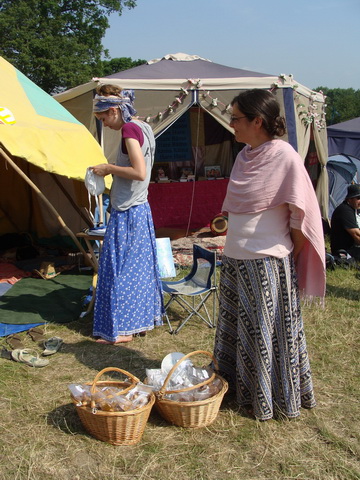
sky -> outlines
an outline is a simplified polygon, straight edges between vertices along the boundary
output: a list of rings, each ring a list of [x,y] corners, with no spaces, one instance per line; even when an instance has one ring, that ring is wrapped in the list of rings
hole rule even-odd
[[[124,9],[122,15],[114,14],[109,17],[110,26],[103,40],[103,47],[108,49],[111,58],[129,57],[133,60],[150,60],[179,52],[199,56],[223,65],[273,75],[292,74],[296,82],[311,88],[323,87],[360,89],[360,0],[171,0],[137,0],[137,5],[133,10]]]

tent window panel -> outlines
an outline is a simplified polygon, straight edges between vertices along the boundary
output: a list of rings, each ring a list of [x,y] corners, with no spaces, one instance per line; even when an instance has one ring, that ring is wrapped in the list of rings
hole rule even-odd
[[[191,141],[191,135],[189,113],[187,112],[179,118],[174,124],[161,135],[156,140],[155,162],[159,162],[188,161],[192,160]]]

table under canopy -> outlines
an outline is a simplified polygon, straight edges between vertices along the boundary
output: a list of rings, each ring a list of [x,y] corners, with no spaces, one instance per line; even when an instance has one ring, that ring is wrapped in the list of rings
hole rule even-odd
[[[215,180],[210,180],[191,182],[150,183],[149,188],[148,200],[151,207],[155,229],[166,227],[197,229],[209,225],[211,221],[221,210],[228,183],[228,179],[217,179]]]

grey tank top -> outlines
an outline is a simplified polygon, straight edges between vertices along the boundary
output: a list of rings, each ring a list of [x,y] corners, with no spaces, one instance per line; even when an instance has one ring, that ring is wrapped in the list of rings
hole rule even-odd
[[[124,211],[134,206],[142,204],[147,202],[148,192],[148,187],[150,180],[152,167],[154,162],[155,146],[155,139],[151,127],[146,123],[134,120],[136,121],[131,121],[140,127],[144,135],[144,141],[141,149],[145,160],[146,170],[146,177],[144,181],[130,180],[119,177],[114,175],[111,190],[111,206],[117,210]],[[122,153],[121,142],[116,161],[116,166],[131,166],[130,160],[127,154]]]

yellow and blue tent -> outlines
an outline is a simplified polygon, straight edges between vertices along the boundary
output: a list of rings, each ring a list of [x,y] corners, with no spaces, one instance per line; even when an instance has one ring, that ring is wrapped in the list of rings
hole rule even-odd
[[[7,233],[29,233],[39,239],[53,237],[60,235],[71,236],[92,224],[88,213],[89,201],[84,182],[85,173],[88,166],[107,162],[101,148],[88,129],[52,97],[46,93],[0,56],[0,177],[1,181],[0,196],[0,236]]]

